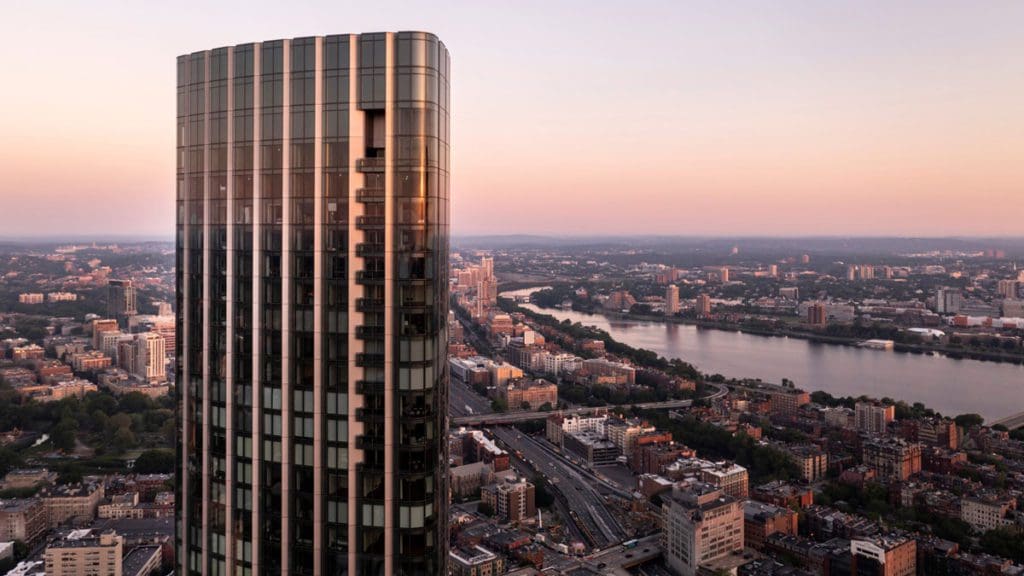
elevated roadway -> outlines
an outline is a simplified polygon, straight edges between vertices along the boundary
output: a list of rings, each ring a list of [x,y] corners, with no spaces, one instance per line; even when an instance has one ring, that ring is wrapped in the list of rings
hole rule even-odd
[[[1001,424],[1011,431],[1018,428],[1024,427],[1024,411],[990,423],[989,426],[995,426],[993,425]]]
[[[661,402],[652,402],[596,407],[580,407],[556,411],[538,411],[460,415],[450,418],[451,427],[468,426],[497,425],[506,425],[535,420],[543,420],[555,413],[564,416],[598,414],[607,412],[614,409],[624,409],[635,408],[643,410],[675,409],[691,407],[694,400],[670,400]],[[716,400],[728,394],[728,388],[723,385],[712,384],[717,390],[704,398],[708,400]]]

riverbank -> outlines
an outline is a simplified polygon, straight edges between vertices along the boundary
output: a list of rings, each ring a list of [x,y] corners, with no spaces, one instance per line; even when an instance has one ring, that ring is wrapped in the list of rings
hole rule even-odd
[[[820,344],[859,347],[864,341],[872,339],[872,336],[841,336],[804,331],[690,318],[677,316],[668,317],[663,315],[623,313],[598,309],[581,309],[574,306],[571,311],[576,313],[602,316],[606,318],[630,322],[644,322],[693,326],[704,329],[743,333],[757,336],[768,337],[794,338]],[[901,342],[895,342],[891,351],[907,354],[932,356],[939,355],[955,360],[967,359],[980,361],[1024,365],[1024,355],[1008,353],[998,350],[971,348],[946,344],[917,344]],[[542,282],[521,281],[502,283],[498,290],[502,294],[549,288],[554,281]],[[534,306],[548,313],[562,312],[567,310],[557,307],[543,306],[530,302]]]
[[[820,345],[806,338],[781,337],[713,327],[704,328],[691,324],[644,321],[559,309],[541,309],[533,304],[522,302],[521,307],[563,322],[599,328],[617,341],[665,358],[680,358],[696,367],[704,374],[719,374],[728,379],[756,379],[776,383],[786,379],[807,390],[820,390],[836,396],[887,397],[912,403],[921,402],[945,414],[979,413],[988,420],[997,420],[1019,411],[1024,402],[1024,365],[1006,362],[985,362],[949,357],[936,353],[887,353],[852,345],[847,342],[828,342],[835,345]],[[515,291],[502,290],[503,298],[524,297],[536,287],[525,288]]]
[[[820,344],[861,347],[861,343],[870,338],[831,335],[795,330],[790,330],[716,321],[695,319],[677,316],[669,317],[662,315],[646,315],[599,310],[600,311],[580,310],[573,308],[573,312],[599,316],[624,321],[686,325],[705,329],[740,333],[766,337],[794,338]],[[969,349],[947,345],[910,344],[895,342],[892,352],[920,355],[940,355],[956,360],[964,359],[1020,365],[1024,365],[1024,356],[1004,353],[1000,351]],[[541,306],[533,303],[540,310],[556,312],[565,310],[559,308]],[[518,287],[524,289],[529,287]]]

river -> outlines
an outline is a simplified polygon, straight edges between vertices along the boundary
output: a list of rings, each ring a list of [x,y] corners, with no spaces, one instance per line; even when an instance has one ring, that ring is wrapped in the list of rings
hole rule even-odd
[[[543,309],[531,304],[521,304],[524,308],[606,330],[615,340],[634,347],[651,350],[667,358],[680,358],[708,374],[718,373],[730,378],[756,378],[776,383],[787,377],[806,390],[822,390],[836,396],[857,396],[888,397],[909,403],[918,402],[949,416],[965,413],[977,413],[991,421],[1024,411],[1024,366],[1012,364],[873,350],[848,346],[816,343],[797,338],[773,337],[704,328],[684,324],[628,320],[559,309]],[[528,294],[539,289],[532,288],[502,293],[508,297]]]

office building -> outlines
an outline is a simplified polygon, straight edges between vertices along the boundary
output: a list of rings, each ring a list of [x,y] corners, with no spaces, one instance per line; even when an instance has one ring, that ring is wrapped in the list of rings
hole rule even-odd
[[[855,426],[857,430],[871,434],[878,435],[882,435],[886,434],[890,423],[894,421],[895,415],[895,406],[890,404],[884,404],[880,402],[864,401],[855,403]]]
[[[565,451],[572,453],[589,467],[614,464],[621,453],[618,447],[602,434],[589,431],[583,431],[575,433],[565,432],[562,438],[562,445]]]
[[[483,256],[481,259],[480,267],[482,271],[483,278],[488,279],[494,279],[494,261],[493,257]]]
[[[136,291],[131,280],[108,280],[108,316],[116,320],[121,328],[127,329],[130,318],[137,314],[136,299]]]
[[[1007,279],[999,280],[997,284],[997,292],[1003,299],[1017,299],[1018,296],[1019,284],[1017,280]]]
[[[936,292],[936,312],[940,314],[945,314],[949,315],[959,313],[962,305],[962,298],[959,289],[939,288]]]
[[[671,495],[663,495],[662,515],[663,521],[662,549],[669,567],[677,574],[684,576],[695,576],[700,566],[742,550],[744,546],[744,514],[742,504],[711,485],[695,482],[674,487]]]
[[[403,32],[296,38],[231,46],[179,56],[177,84],[177,378],[180,404],[177,488],[176,574],[392,574],[409,576],[447,573],[447,387],[446,336],[449,235],[449,54],[431,33]]]
[[[159,335],[164,339],[165,349],[165,357],[174,357],[176,346],[176,328],[174,318],[160,317],[152,324],[151,331]]]
[[[712,304],[710,296],[702,293],[697,296],[695,302],[695,311],[698,316],[708,316],[711,312]]]
[[[124,544],[124,538],[111,531],[97,534],[90,530],[74,530],[64,538],[49,542],[45,550],[44,559],[46,576],[122,576],[122,552]]]
[[[97,319],[92,321],[92,344],[94,349],[101,350],[103,349],[105,333],[115,333],[119,332],[117,321],[113,319]]]
[[[809,305],[807,309],[807,323],[812,326],[819,327],[827,325],[828,317],[828,310],[825,304],[820,302],[816,302]]]
[[[666,301],[665,308],[665,313],[668,315],[675,315],[680,311],[679,292],[679,287],[673,284],[668,286],[666,290],[665,301]]]
[[[154,332],[148,332],[132,335],[128,335],[118,332],[109,332],[104,335],[105,345],[115,353],[117,361],[117,367],[125,372],[148,384],[155,385],[167,382],[166,365],[166,345],[163,337]],[[99,357],[91,363],[99,364]]]

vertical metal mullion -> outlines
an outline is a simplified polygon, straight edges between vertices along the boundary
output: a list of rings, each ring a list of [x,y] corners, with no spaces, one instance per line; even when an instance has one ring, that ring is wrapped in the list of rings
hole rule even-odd
[[[227,137],[224,143],[227,163],[226,190],[225,198],[226,206],[225,234],[227,243],[226,250],[226,296],[225,387],[226,422],[225,429],[226,448],[225,452],[226,472],[225,490],[226,494],[225,517],[225,565],[228,572],[233,573],[235,569],[235,551],[234,516],[236,483],[234,390],[235,380],[235,344],[234,327],[235,297],[235,279],[234,196],[234,165],[233,160],[234,130],[234,48],[230,46],[227,50],[227,72],[226,76],[227,106],[226,115]]]
[[[282,164],[281,188],[282,192],[281,261],[282,301],[281,336],[282,346],[281,397],[282,489],[281,564],[282,576],[287,576],[291,569],[290,563],[291,555],[290,545],[294,528],[292,524],[293,495],[292,490],[293,451],[292,442],[292,423],[293,419],[291,377],[292,366],[291,333],[293,312],[292,225],[290,178],[290,127],[291,105],[290,95],[291,75],[291,44],[289,40],[283,40],[282,117]]]
[[[323,443],[324,429],[323,340],[323,292],[324,288],[323,271],[323,204],[322,121],[323,38],[318,36],[315,40],[314,121],[313,185],[314,209],[314,271],[314,300],[313,305],[314,329],[313,344],[314,380],[313,384],[314,414],[313,462],[314,472],[314,521],[313,568],[314,574],[323,574],[324,507],[323,478],[324,472]]]
[[[252,542],[251,546],[252,574],[261,574],[262,519],[261,500],[263,465],[262,459],[263,449],[262,403],[263,383],[263,359],[264,340],[262,316],[263,310],[263,248],[262,235],[263,205],[261,147],[261,118],[262,114],[261,81],[262,43],[254,43],[253,50],[253,185],[252,292],[252,423]]]
[[[202,421],[203,498],[202,529],[202,565],[204,571],[209,570],[211,485],[210,478],[210,383],[211,377],[209,369],[210,357],[209,351],[211,326],[210,303],[210,212],[210,151],[209,147],[210,131],[210,63],[211,51],[206,51],[204,57],[205,74],[204,79],[204,97],[203,188],[203,292],[202,296],[203,316],[202,336],[203,348],[202,384],[203,388]]]

